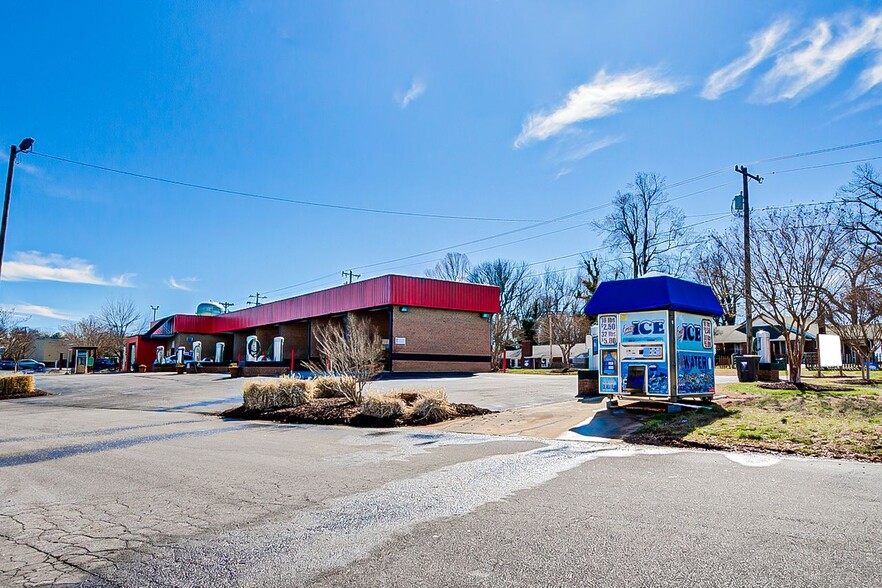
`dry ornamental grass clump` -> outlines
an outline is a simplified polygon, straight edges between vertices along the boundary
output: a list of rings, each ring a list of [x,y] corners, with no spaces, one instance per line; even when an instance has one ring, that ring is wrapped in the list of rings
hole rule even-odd
[[[413,420],[423,423],[431,423],[440,422],[448,419],[455,415],[455,410],[451,405],[443,388],[437,389],[428,389],[421,392],[420,396],[414,403],[411,409],[411,416]]]
[[[366,395],[362,403],[362,414],[366,416],[381,419],[394,419],[401,418],[405,413],[407,409],[406,403],[401,399],[391,395],[383,395],[371,393]]]
[[[308,402],[312,399],[312,387],[308,381],[288,376],[282,376],[276,380],[255,381],[246,383],[243,393],[243,403],[246,409],[255,410],[264,410],[282,408],[289,408],[299,406]]]
[[[25,375],[19,374],[0,377],[0,395],[25,394],[30,394],[35,392],[35,379],[33,375]]]
[[[311,381],[313,388],[313,394],[315,398],[333,398],[344,397],[351,398],[355,394],[356,388],[356,383],[355,379],[349,376],[319,376]]]

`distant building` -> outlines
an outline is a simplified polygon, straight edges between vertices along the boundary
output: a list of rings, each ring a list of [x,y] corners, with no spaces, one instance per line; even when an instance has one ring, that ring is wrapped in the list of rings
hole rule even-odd
[[[539,345],[524,340],[520,349],[507,351],[505,356],[507,368],[549,368],[563,365],[563,353],[560,345],[553,345],[553,349],[547,344]],[[585,352],[589,349],[585,343],[578,343],[571,349],[569,357],[571,359],[580,354]]]
[[[55,366],[57,361],[59,367],[66,367],[66,363],[70,356],[69,344],[63,338],[57,337],[40,337],[34,340],[34,349],[31,358],[44,363],[48,366]]]

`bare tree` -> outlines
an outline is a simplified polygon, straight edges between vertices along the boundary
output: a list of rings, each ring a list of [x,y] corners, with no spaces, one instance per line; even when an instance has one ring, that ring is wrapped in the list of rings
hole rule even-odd
[[[882,253],[852,239],[848,252],[835,261],[836,271],[836,281],[826,292],[827,297],[825,318],[831,329],[837,335],[856,352],[861,368],[861,377],[866,380],[870,380],[869,362],[882,344],[882,257]]]
[[[338,381],[337,391],[350,402],[358,404],[362,402],[365,387],[383,369],[384,347],[378,331],[367,319],[350,313],[346,316],[345,323],[333,322],[325,326],[316,327],[315,332],[318,353],[327,362],[327,366],[312,362],[307,364],[308,369],[316,373],[324,373],[349,376],[354,379],[356,384],[354,388],[348,387],[342,379]]]
[[[606,233],[605,244],[615,253],[624,255],[629,265],[632,278],[637,278],[653,270],[680,275],[684,267],[685,249],[688,238],[688,232],[684,225],[684,215],[680,209],[669,204],[664,179],[654,173],[641,172],[636,174],[634,184],[629,184],[627,193],[617,192],[613,200],[615,211],[594,225],[597,229]]]
[[[494,370],[499,368],[503,351],[506,345],[513,343],[521,321],[528,313],[536,281],[530,272],[526,263],[503,259],[498,259],[482,263],[472,268],[468,281],[475,283],[494,285],[500,288],[500,313],[491,317],[490,323],[491,337],[491,363]]]
[[[865,164],[855,168],[851,181],[840,189],[839,194],[841,200],[846,206],[846,214],[842,217],[844,227],[859,238],[863,243],[874,248],[878,251],[882,251],[882,180],[871,164]]]
[[[835,211],[828,207],[798,207],[790,209],[773,211],[757,218],[753,223],[752,249],[753,269],[753,299],[758,309],[774,321],[784,337],[788,358],[790,383],[799,383],[801,378],[800,368],[803,359],[807,334],[811,326],[817,323],[819,311],[835,278],[836,260],[841,254],[843,243],[843,232],[835,221],[829,222]]]
[[[744,299],[743,274],[743,246],[738,228],[733,226],[722,232],[712,232],[707,236],[707,240],[698,246],[694,251],[693,273],[696,280],[711,287],[724,309],[724,316],[716,318],[719,325],[735,325]]]
[[[126,337],[134,334],[146,324],[144,317],[138,310],[133,300],[129,298],[106,299],[97,317],[99,322],[113,339],[113,344],[107,350],[107,354],[121,359],[124,355],[125,341]]]
[[[443,259],[437,262],[434,268],[425,271],[427,277],[444,280],[457,281],[467,281],[471,270],[471,264],[469,258],[464,254],[453,252],[448,252]]]
[[[0,347],[6,348],[2,355],[16,361],[16,370],[18,361],[27,357],[33,353],[35,340],[38,332],[25,326],[30,317],[17,314],[14,308],[0,308]]]
[[[116,352],[118,342],[116,337],[97,316],[91,315],[80,320],[62,325],[63,337],[68,344],[74,346],[96,346],[96,355],[100,357],[107,356],[113,356]]]
[[[581,312],[585,302],[580,295],[586,281],[578,274],[569,276],[565,271],[546,268],[539,290],[537,301],[544,315],[538,322],[542,336],[549,344],[551,362],[555,344],[560,350],[564,369],[568,366],[572,350],[576,344],[583,342],[591,324]]]
[[[578,288],[576,296],[586,304],[593,295],[601,282],[601,276],[600,261],[597,256],[591,256],[583,255],[581,258],[581,266],[577,274],[578,284]]]

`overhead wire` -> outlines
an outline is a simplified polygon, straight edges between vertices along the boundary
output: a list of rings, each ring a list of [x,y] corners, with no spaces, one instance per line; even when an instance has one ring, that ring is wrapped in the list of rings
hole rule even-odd
[[[235,190],[165,178],[98,165],[35,151],[28,152],[37,156],[80,166],[156,182],[224,194],[263,200],[315,207],[366,213],[449,220],[524,223],[534,222],[538,219],[487,217],[430,213],[362,207],[289,198],[258,193]]]

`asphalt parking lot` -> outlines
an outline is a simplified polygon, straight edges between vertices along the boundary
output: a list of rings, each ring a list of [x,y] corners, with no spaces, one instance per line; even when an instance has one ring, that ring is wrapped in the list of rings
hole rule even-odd
[[[507,436],[467,435],[421,429],[375,430],[223,421],[210,414],[235,403],[243,382],[209,376],[41,376],[37,384],[55,395],[0,403],[0,585],[205,586],[877,586],[882,547],[882,466],[864,463],[676,450]],[[453,400],[513,407],[572,398],[571,378],[499,375],[444,381]]]

